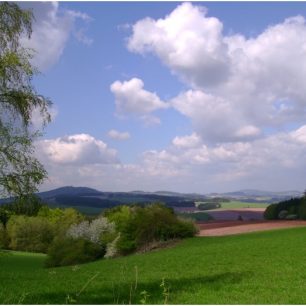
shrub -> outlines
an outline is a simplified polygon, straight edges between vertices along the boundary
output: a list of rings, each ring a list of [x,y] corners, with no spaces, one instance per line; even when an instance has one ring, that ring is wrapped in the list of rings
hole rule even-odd
[[[94,219],[92,222],[84,221],[77,225],[73,225],[69,228],[67,232],[67,236],[76,239],[81,238],[102,246],[106,246],[106,244],[115,239],[116,235],[115,234],[115,227],[114,223],[108,221],[108,219],[104,217],[99,217],[98,219]]]
[[[13,214],[13,212],[8,209],[4,206],[4,205],[0,207],[0,222],[5,226],[9,219]]]
[[[8,240],[6,230],[3,224],[0,221],[0,249],[4,249],[8,247]]]
[[[284,218],[287,220],[294,220],[298,219],[298,216],[295,214],[289,214]]]
[[[278,219],[284,220],[284,218],[285,220],[288,214],[288,211],[286,210],[281,210],[278,214]]]
[[[17,216],[12,216],[9,220],[7,224],[7,232],[10,243],[9,242],[9,247],[14,250],[26,251],[39,252],[46,252],[50,244],[54,237],[54,227],[44,218],[39,217]]]
[[[280,202],[276,204],[272,204],[268,206],[264,214],[265,219],[285,219],[287,215],[297,215],[299,219],[303,219],[306,220],[306,197],[301,197],[303,198],[293,198],[289,200],[283,201]]]
[[[168,234],[168,239],[164,239],[166,240],[170,239],[183,238],[193,237],[198,231],[198,229],[193,222],[193,221],[180,218],[179,220],[172,225],[170,230]]]
[[[60,209],[62,208],[53,208],[53,209],[46,206],[44,206],[39,210],[38,215],[40,217],[46,218],[50,223],[54,225],[54,227],[56,230],[56,235],[64,235],[70,226],[74,224],[78,224],[84,220],[84,216],[81,214],[76,210],[72,208]]]
[[[114,223],[108,221],[108,219],[104,217],[100,217],[90,222],[88,221],[84,221],[78,224],[74,224],[70,226],[63,238],[56,238],[49,249],[47,264],[48,266],[67,265],[95,260],[102,257],[107,253],[107,257],[112,257],[116,255],[117,251],[116,246],[118,235],[116,232]]]
[[[27,195],[29,196],[24,196],[16,198],[15,198],[13,202],[5,204],[3,204],[1,208],[6,210],[10,212],[11,214],[20,215],[32,216],[36,216],[38,212],[41,208],[43,204],[40,198],[34,195]]]
[[[120,238],[118,238],[117,247],[119,253],[123,255],[133,252],[154,241],[165,241],[170,239],[190,237],[194,235],[197,230],[192,221],[188,221],[180,219],[174,214],[173,210],[161,204],[156,203],[142,207],[136,205],[128,207],[129,206],[123,206],[108,210],[105,214],[109,220],[112,220],[116,225],[117,232],[120,232]]]
[[[306,220],[306,202],[305,198],[304,198],[298,208],[298,215],[299,219]]]
[[[268,220],[274,220],[278,218],[278,204],[272,204],[270,205],[269,205],[266,209],[264,213],[264,218]]]
[[[96,244],[88,240],[82,239],[75,239],[67,237],[63,237],[54,239],[54,240],[49,248],[46,263],[45,263],[47,267],[51,267],[71,265],[79,264],[88,262],[96,260],[103,257],[105,253],[105,248],[102,248]]]

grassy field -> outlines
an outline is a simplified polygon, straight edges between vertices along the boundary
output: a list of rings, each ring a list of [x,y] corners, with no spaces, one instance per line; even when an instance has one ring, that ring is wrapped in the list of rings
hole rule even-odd
[[[249,202],[235,201],[232,201],[228,202],[221,202],[221,208],[218,209],[229,209],[246,208],[265,208],[270,204],[266,203]],[[206,203],[204,202],[196,202],[196,206],[197,206],[202,203]]]
[[[247,202],[235,201],[232,201],[228,202],[222,202],[221,205],[222,209],[227,209],[244,208],[265,208],[270,204],[264,203],[255,203],[257,202],[251,203]]]
[[[142,302],[150,304],[158,303],[183,304],[306,304],[305,288],[306,284],[306,228],[291,229],[224,237],[205,237],[188,239],[171,248],[148,253],[107,260],[71,267],[47,269],[43,267],[45,255],[16,252],[11,252],[0,256],[0,304],[64,304],[68,303],[89,304],[138,304]]]

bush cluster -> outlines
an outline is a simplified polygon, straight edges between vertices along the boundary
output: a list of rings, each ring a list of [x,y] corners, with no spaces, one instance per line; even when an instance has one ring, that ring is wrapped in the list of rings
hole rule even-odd
[[[54,237],[54,233],[52,225],[43,218],[39,217],[32,217],[20,215],[18,216],[12,216],[9,220],[6,227],[9,240],[9,247],[14,250],[18,250],[36,252],[46,252],[48,248]]]
[[[284,220],[284,219],[289,220],[299,219],[306,220],[306,197],[301,197],[303,198],[295,198],[277,203],[269,205],[266,209],[264,213],[264,218],[270,220],[275,220],[279,219]]]
[[[194,236],[197,230],[193,222],[179,218],[175,215],[173,210],[161,204],[156,203],[144,207],[136,206],[119,206],[109,210],[104,213],[105,216],[116,225],[116,229],[120,234],[117,244],[117,250],[119,254],[124,255],[136,251],[153,242],[158,241],[165,241],[171,239],[191,237]]]
[[[96,260],[103,257],[105,253],[105,249],[100,247],[96,244],[88,240],[80,238],[76,239],[67,237],[57,237],[52,243],[48,250],[48,254],[46,262],[46,267],[54,267],[59,266],[74,265],[84,263]]]
[[[156,246],[169,240],[191,237],[196,233],[197,229],[192,221],[183,219],[176,216],[173,209],[158,203],[139,206],[140,205],[119,206],[105,211],[103,215],[90,220],[72,208],[63,209],[57,208],[52,209],[46,206],[34,205],[26,210],[20,203],[1,210],[3,219],[0,223],[0,248],[5,248],[22,251],[41,252],[48,254],[46,263],[48,267],[54,266],[71,265],[92,261],[103,257],[108,258],[120,255],[124,255],[141,250],[148,250],[152,245]],[[21,213],[25,211],[29,212],[27,214]]]
[[[8,240],[6,231],[4,226],[0,221],[0,250],[8,247]]]
[[[21,251],[42,252],[46,253],[55,237],[63,235],[72,224],[78,223],[85,219],[82,215],[74,209],[69,208],[67,209],[51,209],[46,206],[40,205],[36,202],[28,208],[23,207],[27,205],[26,203],[16,202],[11,204],[7,204],[1,207],[0,214],[3,218],[0,222],[0,248],[6,248]],[[40,207],[39,210],[36,208]]]

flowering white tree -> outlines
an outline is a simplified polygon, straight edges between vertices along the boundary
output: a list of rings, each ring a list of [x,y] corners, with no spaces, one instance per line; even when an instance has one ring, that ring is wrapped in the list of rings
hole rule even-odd
[[[102,240],[103,236],[103,235],[110,234],[114,234],[115,232],[115,225],[113,222],[109,222],[107,218],[103,217],[94,220],[90,223],[89,221],[84,221],[76,225],[72,225],[68,230],[67,232],[67,236],[75,239],[80,238],[82,238],[90,241],[96,244],[103,244]]]

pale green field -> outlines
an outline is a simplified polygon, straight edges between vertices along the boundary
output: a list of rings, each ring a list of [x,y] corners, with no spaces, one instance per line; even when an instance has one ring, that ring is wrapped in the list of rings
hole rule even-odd
[[[221,208],[220,208],[217,210],[228,209],[247,208],[265,208],[270,205],[267,203],[246,202],[239,201],[232,201],[228,202],[221,202]],[[204,202],[196,202],[196,206],[197,206],[202,203],[206,203]]]
[[[222,209],[226,209],[243,208],[265,208],[270,204],[266,203],[259,203],[253,202],[255,203],[236,201],[231,201],[229,202],[222,202],[221,205]]]

